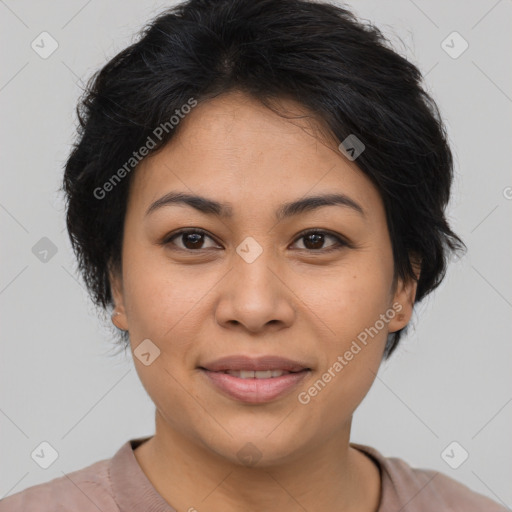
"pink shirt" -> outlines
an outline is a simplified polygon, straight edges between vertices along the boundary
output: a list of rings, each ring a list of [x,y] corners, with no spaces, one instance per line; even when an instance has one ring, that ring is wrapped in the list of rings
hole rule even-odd
[[[123,444],[111,459],[106,459],[45,483],[38,484],[0,500],[0,512],[177,512],[159,494],[143,472],[132,450],[152,436],[130,440]],[[351,443],[351,446],[365,453],[377,462],[381,473],[382,490],[378,512],[505,512],[509,509],[474,491],[444,474],[431,470],[413,468],[401,459],[385,457],[372,447]]]

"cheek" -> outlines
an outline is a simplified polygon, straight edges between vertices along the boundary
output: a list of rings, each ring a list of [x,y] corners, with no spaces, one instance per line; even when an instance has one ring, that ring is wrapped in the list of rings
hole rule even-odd
[[[190,347],[190,340],[196,339],[198,330],[204,323],[196,321],[199,316],[204,319],[208,300],[220,277],[217,271],[198,265],[178,265],[153,250],[144,252],[132,253],[126,260],[124,280],[125,301],[131,336],[134,344],[146,338],[150,339],[165,353],[174,360],[181,359]]]
[[[137,373],[144,388],[160,411],[173,410],[177,407],[184,412],[193,407],[190,402],[188,393],[184,392],[183,383],[187,381],[186,362],[193,348],[190,342],[194,337],[194,330],[197,323],[192,321],[198,302],[211,286],[206,283],[200,284],[198,279],[192,281],[190,276],[168,262],[163,262],[153,254],[132,253],[126,260],[124,280],[125,301],[130,331],[131,348],[134,352],[142,340],[149,339],[157,346],[160,352],[151,364],[147,366],[138,360],[135,352],[133,356]],[[179,421],[175,426],[175,418],[169,417],[168,423],[178,428]]]
[[[382,263],[374,263],[361,261],[356,263],[335,269],[326,276],[313,275],[309,277],[301,276],[296,278],[300,284],[300,297],[303,301],[330,329],[330,334],[340,342],[340,346],[355,337],[366,328],[372,326],[389,307],[389,292],[391,281],[388,271]]]
[[[318,349],[325,351],[321,358],[323,363],[318,370],[315,380],[311,382],[309,388],[304,388],[299,402],[309,409],[309,414],[320,419],[324,429],[337,429],[341,418],[346,422],[357,408],[372,386],[381,363],[387,337],[387,327],[375,330],[375,324],[382,310],[377,300],[373,304],[353,301],[330,310],[328,321],[333,325],[337,336],[334,342],[330,339],[320,343]]]
[[[322,358],[323,366],[319,371],[318,393],[321,397],[319,403],[326,401],[342,402],[355,408],[370,388],[380,365],[388,333],[388,323],[394,316],[394,311],[389,305],[388,291],[391,284],[387,268],[381,264],[355,266],[349,271],[339,272],[338,277],[323,281],[320,294],[318,286],[309,297],[303,296],[305,303],[315,305],[311,307],[329,328],[325,337],[321,340],[318,348],[324,351]]]

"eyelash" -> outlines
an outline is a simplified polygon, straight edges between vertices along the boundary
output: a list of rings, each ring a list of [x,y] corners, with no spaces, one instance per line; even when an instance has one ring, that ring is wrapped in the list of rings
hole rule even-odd
[[[305,251],[311,253],[320,253],[324,254],[339,250],[345,247],[353,247],[350,243],[338,235],[336,235],[328,231],[317,229],[308,229],[298,234],[297,238],[294,240],[293,245],[299,240],[310,234],[322,234],[335,239],[337,243],[326,249],[320,249],[316,250],[312,249],[298,249],[301,251]],[[167,237],[163,240],[162,245],[166,246],[172,244],[172,240],[179,237],[180,235],[189,234],[202,234],[215,241],[207,232],[199,228],[192,229],[186,229],[180,230]],[[176,250],[180,250],[186,252],[200,252],[210,249],[208,248],[195,250],[186,248],[176,247]]]

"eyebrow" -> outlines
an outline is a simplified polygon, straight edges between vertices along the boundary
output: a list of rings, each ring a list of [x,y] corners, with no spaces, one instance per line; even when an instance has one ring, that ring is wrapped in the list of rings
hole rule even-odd
[[[285,203],[278,208],[275,214],[278,221],[326,206],[339,206],[350,208],[366,219],[366,214],[363,208],[355,201],[347,195],[340,193],[330,194],[312,196],[308,196],[292,202]],[[149,207],[146,212],[146,216],[155,211],[165,206],[178,205],[191,207],[204,214],[227,218],[233,218],[233,210],[231,204],[224,204],[206,197],[179,192],[171,191],[155,201]]]

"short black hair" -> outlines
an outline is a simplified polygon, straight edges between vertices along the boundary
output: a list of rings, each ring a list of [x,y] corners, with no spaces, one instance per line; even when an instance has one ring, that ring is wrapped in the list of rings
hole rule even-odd
[[[273,110],[272,101],[288,97],[303,106],[328,128],[330,134],[340,143],[353,134],[366,146],[355,162],[377,188],[383,200],[393,252],[395,278],[416,279],[411,258],[422,263],[415,298],[416,304],[436,288],[444,278],[451,251],[465,250],[466,246],[450,228],[445,217],[453,176],[453,162],[445,127],[435,102],[422,85],[422,75],[417,67],[394,50],[379,29],[369,22],[360,21],[348,8],[326,2],[302,0],[189,0],[166,9],[147,24],[138,34],[138,40],[119,53],[91,77],[77,106],[78,124],[76,140],[65,165],[63,187],[67,201],[66,224],[78,267],[94,303],[104,312],[113,306],[108,271],[120,272],[124,221],[129,187],[136,167],[133,152],[153,141],[150,155],[162,148],[180,129],[169,120],[178,115],[184,105],[202,102],[229,91],[242,91]],[[407,327],[389,335],[383,357],[388,360]],[[125,348],[129,343],[129,332],[117,331]]]

